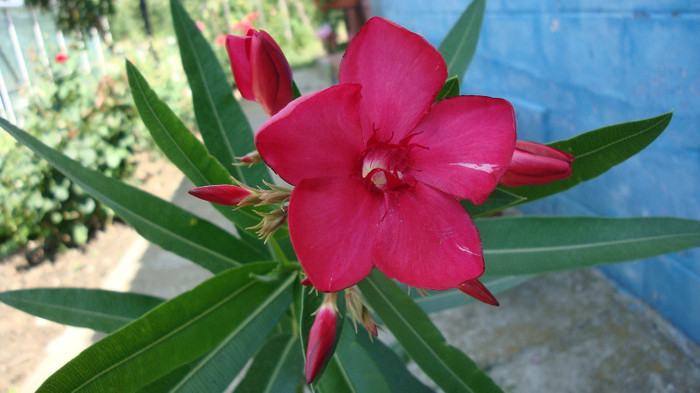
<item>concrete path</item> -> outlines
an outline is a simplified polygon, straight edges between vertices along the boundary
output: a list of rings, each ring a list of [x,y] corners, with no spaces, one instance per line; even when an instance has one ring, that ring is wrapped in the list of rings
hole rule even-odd
[[[700,349],[644,304],[619,292],[604,276],[593,269],[542,276],[499,296],[502,305],[498,308],[475,304],[435,314],[434,319],[450,343],[469,353],[506,391],[527,393],[544,392],[574,393],[597,392],[700,392]],[[139,239],[131,247],[105,283],[105,288],[146,293],[164,297],[172,297],[192,287],[211,276],[208,272],[192,263]],[[49,346],[47,359],[24,386],[21,392],[33,392],[49,375],[99,337],[84,329],[68,328],[65,334]],[[231,225],[212,208],[185,193],[192,185],[184,180],[173,198],[173,202],[229,229]],[[295,70],[295,78],[302,92],[309,92],[324,87],[327,83],[318,69]],[[253,104],[244,103],[244,108],[255,128],[265,120],[264,114]]]

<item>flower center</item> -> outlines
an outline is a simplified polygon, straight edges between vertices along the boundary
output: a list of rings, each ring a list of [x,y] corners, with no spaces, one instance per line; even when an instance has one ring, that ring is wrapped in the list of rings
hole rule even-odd
[[[411,168],[411,162],[409,154],[411,147],[405,144],[373,143],[369,143],[362,162],[362,176],[368,186],[375,188],[383,192],[394,190],[410,183],[411,179],[407,179],[406,175]]]

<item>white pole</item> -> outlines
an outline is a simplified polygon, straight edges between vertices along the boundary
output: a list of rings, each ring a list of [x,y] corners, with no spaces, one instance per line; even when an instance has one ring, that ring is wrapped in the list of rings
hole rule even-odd
[[[91,68],[87,52],[87,46],[85,42],[85,39],[83,35],[80,31],[77,31],[78,41],[80,52],[81,65],[84,73],[89,75],[91,72]]]
[[[97,58],[100,69],[103,75],[106,73],[106,67],[103,50],[102,44],[96,28],[91,26],[90,31],[91,38]]]
[[[31,83],[29,75],[23,56],[20,44],[19,43],[14,25],[9,13],[8,8],[4,10],[8,25],[8,30],[11,42],[16,59],[19,69],[22,78],[28,87],[31,87]]]
[[[289,17],[289,12],[288,5],[286,0],[278,0],[278,5],[281,10],[284,26],[284,33],[285,37],[288,41],[292,41],[292,36],[291,25]]]
[[[34,37],[41,63],[48,70],[50,69],[50,65],[47,53],[45,47],[41,29],[39,24],[33,7],[29,7],[30,13],[32,20]]]
[[[12,106],[8,91],[1,73],[0,71],[0,96],[2,103],[0,106],[3,110],[3,117],[6,117],[11,123],[16,124],[16,120],[14,112]]]

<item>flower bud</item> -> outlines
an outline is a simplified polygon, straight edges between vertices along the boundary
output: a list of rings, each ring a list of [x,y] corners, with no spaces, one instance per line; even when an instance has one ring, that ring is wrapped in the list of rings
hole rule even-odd
[[[236,84],[243,98],[258,102],[266,113],[271,116],[283,108],[294,98],[292,84],[292,71],[281,49],[268,33],[261,31],[249,30],[245,36],[228,35],[226,42],[227,50]]]
[[[247,198],[251,197],[253,194],[250,190],[240,187],[232,185],[212,185],[208,186],[203,186],[188,191],[189,194],[206,201],[223,205],[230,206],[238,205]]]
[[[314,322],[309,333],[306,357],[306,382],[310,384],[316,377],[328,360],[331,355],[335,341],[337,317],[336,300],[337,293],[331,293],[326,295],[323,303],[317,312]]]
[[[236,157],[239,159],[240,163],[236,163],[233,165],[244,165],[251,166],[258,163],[263,162],[263,161],[258,151],[256,151],[258,150],[251,152],[241,157]]]
[[[478,300],[487,304],[495,306],[499,306],[499,302],[491,292],[480,282],[476,278],[474,279],[468,280],[460,284],[458,287],[459,290],[468,295],[473,297]]]
[[[574,160],[574,156],[554,148],[544,145],[532,142],[517,140],[515,146],[515,148],[509,168],[503,175],[500,180],[500,184],[510,187],[514,187],[530,185],[540,185],[567,178],[572,175],[571,164]]]

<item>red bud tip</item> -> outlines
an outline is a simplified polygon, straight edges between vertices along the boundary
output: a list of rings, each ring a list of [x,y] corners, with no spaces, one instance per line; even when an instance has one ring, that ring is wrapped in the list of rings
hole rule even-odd
[[[334,303],[335,294],[329,294],[326,299],[331,295],[333,298],[329,305],[325,300],[317,313],[309,334],[306,357],[306,368],[305,379],[308,384],[312,383],[331,355],[335,341],[337,316]]]
[[[309,287],[313,287],[313,285],[308,277],[305,277],[300,283],[301,285]]]
[[[464,293],[484,303],[495,306],[499,306],[499,302],[491,292],[480,282],[476,279],[472,279],[464,282],[458,286],[458,289]]]
[[[238,205],[242,200],[250,196],[251,192],[241,187],[230,185],[213,185],[209,186],[205,186],[196,188],[188,191],[189,194],[206,201],[223,205],[230,206]]]
[[[572,175],[571,164],[574,160],[574,156],[570,154],[548,146],[532,142],[518,140],[516,143],[510,166],[500,179],[500,183],[506,186],[511,187],[546,184],[555,181],[567,178]]]

